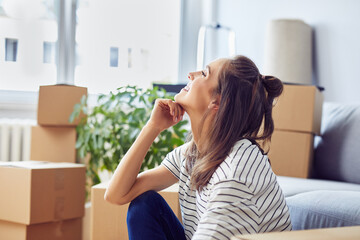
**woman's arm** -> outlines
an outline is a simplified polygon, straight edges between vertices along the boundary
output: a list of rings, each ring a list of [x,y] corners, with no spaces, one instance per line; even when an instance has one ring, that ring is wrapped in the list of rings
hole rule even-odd
[[[177,180],[175,176],[163,166],[161,166],[138,175],[141,165],[146,154],[156,137],[164,130],[179,122],[182,118],[184,111],[177,103],[167,99],[157,99],[150,118],[148,122],[142,130],[136,140],[120,162],[109,184],[104,197],[106,201],[116,204],[125,204],[129,202],[137,196],[146,191],[150,190],[154,190],[158,191],[167,187],[175,183]]]

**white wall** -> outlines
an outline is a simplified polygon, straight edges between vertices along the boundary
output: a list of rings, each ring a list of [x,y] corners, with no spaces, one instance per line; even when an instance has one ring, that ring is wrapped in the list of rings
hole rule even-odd
[[[360,1],[356,0],[245,0],[220,0],[218,3],[218,19],[219,23],[230,27],[236,31],[237,43],[236,47],[237,53],[250,57],[258,66],[261,72],[263,66],[266,25],[271,19],[284,18],[300,18],[313,27],[314,33],[314,80],[316,84],[325,87],[325,101],[348,102],[360,102],[360,71]]]

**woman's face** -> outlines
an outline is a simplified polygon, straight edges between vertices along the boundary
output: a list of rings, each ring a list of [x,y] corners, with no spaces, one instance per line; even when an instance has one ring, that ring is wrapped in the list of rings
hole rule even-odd
[[[175,101],[181,105],[185,110],[188,114],[195,113],[204,114],[213,99],[213,92],[218,85],[218,77],[219,71],[225,62],[229,60],[225,59],[219,59],[210,63],[204,70],[195,72],[190,72],[188,77],[190,81],[175,97]]]

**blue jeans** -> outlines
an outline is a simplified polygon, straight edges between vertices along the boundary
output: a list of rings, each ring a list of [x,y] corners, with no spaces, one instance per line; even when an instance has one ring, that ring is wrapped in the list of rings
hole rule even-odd
[[[140,195],[132,201],[128,209],[127,218],[127,222],[129,238],[131,240],[151,239],[162,240],[185,240],[184,228],[162,196],[154,191],[149,191]]]

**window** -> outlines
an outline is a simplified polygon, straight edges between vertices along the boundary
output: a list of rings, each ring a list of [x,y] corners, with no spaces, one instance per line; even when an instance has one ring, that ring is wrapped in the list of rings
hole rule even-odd
[[[181,0],[121,0],[78,0],[76,42],[79,48],[79,64],[75,68],[75,84],[88,87],[90,93],[107,92],[128,84],[143,87],[150,87],[153,82],[164,83],[176,83],[178,75]]]
[[[90,93],[106,93],[119,87],[130,84],[142,87],[150,87],[153,82],[162,83],[176,83],[178,75],[181,5],[181,0],[86,0],[0,0],[0,44],[6,51],[0,50],[0,90],[37,91],[40,85],[45,85],[59,83],[67,83],[87,87]],[[70,28],[75,29],[75,36],[65,36]],[[77,4],[75,10],[73,2]],[[66,30],[62,29],[66,25]]]
[[[113,67],[118,67],[118,51],[119,49],[115,47],[110,47],[110,66]]]
[[[43,63],[55,63],[56,45],[56,43],[52,42],[44,42],[43,45]]]
[[[18,41],[17,39],[10,39],[6,38],[5,41],[5,61],[11,61],[16,62],[17,57],[17,53]]]

